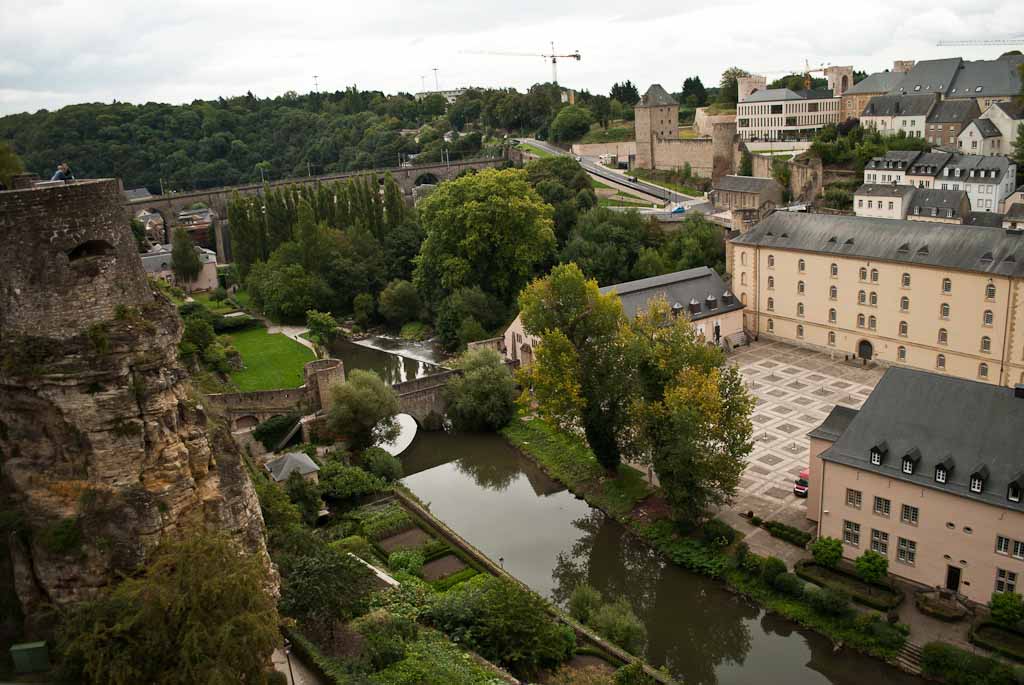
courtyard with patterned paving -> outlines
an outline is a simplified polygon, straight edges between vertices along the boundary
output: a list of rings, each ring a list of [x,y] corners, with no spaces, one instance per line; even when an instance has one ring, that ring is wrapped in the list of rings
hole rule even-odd
[[[754,444],[732,511],[737,513],[751,511],[765,519],[775,519],[806,529],[811,527],[806,518],[806,500],[793,495],[793,485],[800,472],[809,466],[809,432],[819,426],[837,404],[859,409],[883,374],[883,369],[862,367],[859,360],[845,361],[840,353],[833,356],[779,342],[761,341],[738,349],[728,360],[739,366],[745,382],[757,403],[752,417]]]

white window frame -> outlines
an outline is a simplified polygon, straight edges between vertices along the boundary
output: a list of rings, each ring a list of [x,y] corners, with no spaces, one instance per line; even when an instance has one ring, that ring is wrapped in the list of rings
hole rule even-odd
[[[903,504],[901,507],[901,515],[900,519],[902,523],[917,526],[919,523],[919,508],[908,504]]]

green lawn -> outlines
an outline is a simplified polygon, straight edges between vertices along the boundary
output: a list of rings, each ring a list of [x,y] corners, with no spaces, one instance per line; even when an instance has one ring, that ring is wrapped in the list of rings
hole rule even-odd
[[[653,203],[644,201],[634,197],[620,194],[605,198],[598,198],[598,205],[602,207],[622,207],[645,208],[650,208]]]
[[[521,142],[518,146],[519,149],[536,155],[542,158],[555,156],[552,153],[529,144]]]
[[[634,168],[628,172],[642,180],[650,182],[692,197],[701,197],[704,192],[692,187],[682,184],[669,181],[645,169]]]
[[[634,140],[635,136],[634,128],[632,125],[624,126],[611,126],[606,130],[601,128],[599,124],[594,124],[589,132],[586,133],[578,142],[584,144],[597,143],[626,142]]]
[[[589,176],[591,183],[592,188],[599,189],[599,188],[604,189],[611,189],[612,187],[606,184],[599,180],[595,176]]]
[[[192,294],[193,299],[204,306],[212,313],[216,315],[221,315],[231,313],[238,310],[225,300],[220,302],[214,301],[211,297],[211,293],[207,292],[197,293]]]
[[[232,343],[241,355],[245,368],[229,375],[231,382],[241,391],[250,391],[300,387],[303,383],[303,367],[305,363],[315,359],[312,351],[282,334],[268,334],[264,328],[243,331],[230,336]]]

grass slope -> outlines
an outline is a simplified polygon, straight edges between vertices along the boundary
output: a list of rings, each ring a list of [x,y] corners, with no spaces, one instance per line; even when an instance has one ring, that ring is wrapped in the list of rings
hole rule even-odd
[[[315,358],[312,351],[282,334],[268,334],[266,329],[260,328],[243,331],[230,336],[233,344],[241,355],[245,368],[230,374],[230,380],[241,391],[250,391],[300,387],[303,383],[303,365]]]

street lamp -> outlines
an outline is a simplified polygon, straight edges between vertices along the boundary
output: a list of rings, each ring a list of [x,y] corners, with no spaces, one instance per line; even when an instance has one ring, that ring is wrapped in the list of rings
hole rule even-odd
[[[284,651],[288,667],[289,679],[290,685],[295,685],[294,677],[290,660],[290,654],[291,642],[285,637],[284,644]]]

